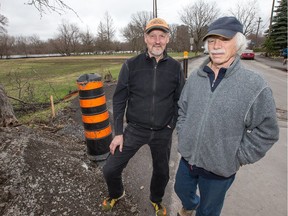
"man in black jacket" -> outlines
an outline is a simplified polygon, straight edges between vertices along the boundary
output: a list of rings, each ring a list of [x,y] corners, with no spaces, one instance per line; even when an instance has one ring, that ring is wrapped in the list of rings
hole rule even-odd
[[[144,39],[147,46],[146,52],[127,60],[123,65],[119,75],[117,86],[113,98],[113,105],[114,127],[115,136],[110,145],[110,154],[103,169],[104,176],[108,187],[109,197],[102,202],[103,210],[111,210],[118,200],[122,198],[125,194],[121,176],[123,170],[127,165],[128,162],[144,144],[148,144],[151,151],[153,163],[153,171],[150,188],[150,200],[158,216],[166,215],[166,208],[161,204],[165,189],[169,179],[169,162],[171,146],[172,133],[176,123],[178,110],[177,102],[185,81],[182,69],[180,63],[166,54],[166,46],[169,41],[169,27],[163,19],[159,18],[154,18],[148,22],[144,34]],[[126,110],[127,127],[123,131],[124,116]]]

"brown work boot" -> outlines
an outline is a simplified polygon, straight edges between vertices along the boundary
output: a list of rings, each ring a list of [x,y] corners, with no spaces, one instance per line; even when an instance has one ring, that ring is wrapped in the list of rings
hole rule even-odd
[[[187,210],[183,207],[178,211],[177,216],[194,216],[196,212],[196,210]]]

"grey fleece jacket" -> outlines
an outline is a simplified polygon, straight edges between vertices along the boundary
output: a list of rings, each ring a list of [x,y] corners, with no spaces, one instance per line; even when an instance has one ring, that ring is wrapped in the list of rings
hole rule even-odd
[[[279,138],[279,129],[277,124],[276,109],[271,89],[260,75],[253,72],[242,67],[239,56],[237,56],[234,62],[227,70],[225,76],[213,93],[211,90],[209,78],[203,70],[204,66],[209,62],[209,58],[195,71],[190,75],[185,85],[178,103],[179,107],[179,115],[176,128],[178,133],[178,140],[179,144],[178,149],[182,157],[188,161],[190,165],[195,165],[221,176],[228,177],[237,172],[240,166],[247,164],[253,163],[262,158],[265,154]]]

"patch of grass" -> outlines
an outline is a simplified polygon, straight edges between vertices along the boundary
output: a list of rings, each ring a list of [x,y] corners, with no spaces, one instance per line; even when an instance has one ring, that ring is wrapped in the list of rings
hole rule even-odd
[[[70,57],[48,58],[13,59],[5,60],[0,60],[0,81],[9,95],[15,97],[19,97],[19,91],[22,91],[22,95],[24,95],[29,85],[29,91],[33,91],[34,98],[37,98],[38,102],[45,102],[50,95],[54,95],[55,98],[62,98],[71,91],[77,89],[77,80],[79,76],[89,73],[97,73],[103,77],[109,70],[114,78],[112,79],[117,79],[121,66],[125,59],[126,58],[114,58],[110,59],[100,58],[99,59],[94,56],[83,57]]]
[[[48,58],[36,58],[0,60],[0,84],[3,85],[8,96],[17,98],[28,103],[50,103],[50,95],[53,95],[55,104],[55,111],[62,109],[68,104],[64,102],[56,103],[59,101],[72,91],[77,90],[77,80],[81,75],[91,73],[97,73],[103,77],[109,70],[112,75],[113,79],[117,79],[121,67],[126,58],[112,58],[108,59],[102,56],[99,58],[93,56],[70,57]],[[29,123],[48,123],[51,119],[51,109],[46,109],[27,114],[16,113],[17,117],[20,122],[25,124]],[[18,100],[11,100],[13,107],[21,107]]]
[[[36,112],[31,113],[24,115],[19,116],[18,120],[22,123],[25,124],[46,124],[50,122],[52,118],[52,112],[51,108],[47,108],[47,109],[40,110]],[[55,105],[55,113],[57,116],[57,112],[58,112],[66,107],[70,105],[71,104],[67,101],[63,101]]]

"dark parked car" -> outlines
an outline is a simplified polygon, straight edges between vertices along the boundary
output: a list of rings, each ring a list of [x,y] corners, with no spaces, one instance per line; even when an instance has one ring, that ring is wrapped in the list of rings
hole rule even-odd
[[[250,59],[254,60],[255,56],[255,52],[254,54],[253,50],[244,50],[246,51],[242,52],[240,57],[242,58],[240,59]]]

